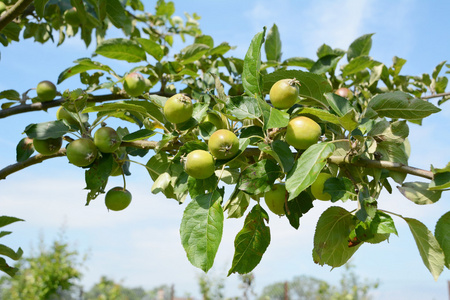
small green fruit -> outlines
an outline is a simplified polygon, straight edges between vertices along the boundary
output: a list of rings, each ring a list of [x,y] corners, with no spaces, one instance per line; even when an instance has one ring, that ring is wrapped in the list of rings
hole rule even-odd
[[[269,93],[271,102],[274,107],[280,109],[287,109],[293,106],[298,99],[299,94],[299,90],[298,86],[299,82],[295,79],[283,79],[276,82],[271,88]]]
[[[311,185],[311,192],[316,199],[326,201],[331,200],[331,196],[329,193],[325,193],[323,192],[324,186],[326,180],[332,177],[332,175],[327,173],[320,173],[317,178],[315,182]]]
[[[214,157],[218,159],[230,159],[234,157],[238,153],[239,149],[239,140],[236,135],[232,132],[226,129],[221,129],[214,132],[210,137],[208,141],[208,146],[209,150]]]
[[[191,99],[187,96],[183,94],[176,94],[167,100],[164,106],[164,114],[167,120],[173,124],[177,124],[182,123],[188,121],[192,117],[193,109],[193,105]]]
[[[197,179],[205,179],[213,175],[215,170],[215,164],[213,156],[208,152],[204,150],[194,150],[188,154],[186,158],[185,169],[186,173],[193,177]]]
[[[121,142],[121,139],[117,132],[113,128],[109,127],[101,127],[95,132],[94,137],[94,143],[101,152],[106,153],[112,153],[116,151],[120,146]]]
[[[123,82],[124,89],[127,93],[128,94],[133,97],[137,97],[139,96],[145,91],[146,87],[146,83],[142,75],[138,73],[134,72],[125,76],[124,83]]]
[[[132,198],[132,197],[131,193],[127,190],[121,187],[114,187],[107,192],[105,196],[105,203],[106,207],[110,210],[116,211],[120,211],[123,210],[128,207],[131,202]]]
[[[66,150],[66,154],[69,162],[75,165],[80,167],[84,167],[89,165],[94,162],[98,154],[98,150],[94,143],[91,139],[87,138],[80,138],[69,143]]]
[[[33,138],[33,143],[34,149],[38,152],[43,155],[51,155],[59,151],[62,145],[62,137],[58,137],[60,138],[52,138],[40,140],[35,138],[34,140]]]
[[[284,184],[277,184],[273,185],[272,190],[265,193],[264,196],[265,202],[269,209],[274,213],[278,215],[284,215],[285,213],[285,209],[284,209],[287,192]]]
[[[56,96],[57,92],[56,87],[52,82],[48,81],[41,81],[37,86],[36,90],[37,94],[38,97],[40,101],[44,102],[53,100]]]
[[[290,145],[298,149],[303,150],[307,149],[310,146],[317,143],[319,138],[321,135],[321,126],[311,119],[307,117],[303,116],[299,116],[290,120],[287,127],[285,138],[286,142]]]

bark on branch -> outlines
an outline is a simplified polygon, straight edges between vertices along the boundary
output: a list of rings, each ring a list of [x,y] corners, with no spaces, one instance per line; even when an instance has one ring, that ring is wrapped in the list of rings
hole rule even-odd
[[[0,31],[6,27],[6,25],[13,21],[13,20],[21,14],[22,14],[25,9],[34,1],[32,0],[18,0],[11,8],[7,9],[5,13],[0,17]]]
[[[370,168],[384,169],[389,170],[396,171],[421,177],[431,180],[433,179],[433,172],[393,162],[372,160],[368,159],[353,159],[350,157],[332,156],[327,159],[329,163],[340,165],[351,165]],[[27,160],[10,165],[0,170],[0,180],[5,179],[9,175],[32,165],[40,163],[45,160],[56,157],[65,156],[65,149],[61,149],[58,153],[48,156],[38,154],[27,159]],[[154,141],[135,141],[133,142],[122,142],[121,146],[152,150],[158,146],[158,142]],[[244,151],[243,155],[250,157],[258,157],[261,152],[256,148],[248,148]],[[162,148],[163,151],[177,150],[182,144],[177,144]]]
[[[64,97],[50,101],[46,102],[40,102],[29,104],[24,104],[11,107],[6,109],[0,110],[0,119],[5,118],[9,116],[27,112],[35,111],[46,110],[50,108],[59,106],[65,101]],[[87,102],[94,102],[98,103],[115,100],[122,100],[131,99],[125,94],[107,94],[105,95],[89,95]],[[160,92],[155,92],[153,93],[149,93],[149,95],[156,95],[169,97],[174,95]],[[144,99],[143,97],[140,99]]]

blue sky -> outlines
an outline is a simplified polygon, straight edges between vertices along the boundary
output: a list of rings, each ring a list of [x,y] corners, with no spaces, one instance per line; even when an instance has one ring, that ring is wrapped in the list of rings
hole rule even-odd
[[[71,165],[63,158],[57,158],[12,175],[4,181],[0,181],[2,214],[16,216],[27,220],[7,227],[14,233],[2,239],[4,243],[16,248],[20,246],[28,253],[41,233],[49,243],[63,225],[70,243],[89,255],[83,281],[88,288],[104,274],[129,286],[141,286],[148,288],[161,284],[174,284],[178,295],[188,292],[195,296],[199,293],[196,278],[201,272],[190,265],[186,257],[179,238],[179,226],[185,205],[179,206],[176,202],[150,192],[152,183],[145,169],[138,166],[132,166],[132,176],[127,179],[127,187],[133,194],[133,204],[125,211],[118,213],[108,213],[101,198],[85,208],[84,171]],[[316,49],[323,43],[344,49],[356,38],[367,33],[374,33],[371,56],[389,66],[394,55],[408,60],[401,73],[411,75],[431,73],[437,64],[450,58],[450,2],[446,1],[288,1],[214,1],[198,0],[194,1],[175,1],[177,15],[196,12],[202,17],[200,24],[204,34],[212,35],[216,44],[226,41],[237,48],[229,54],[243,58],[252,37],[265,26],[270,28],[275,22],[279,29],[283,45],[283,58],[298,56],[314,58]],[[403,221],[395,218],[399,236],[391,237],[389,244],[363,245],[351,259],[361,278],[379,279],[382,286],[374,293],[375,299],[443,299],[447,297],[447,282],[450,278],[450,272],[446,269],[436,283],[423,265],[409,229]],[[318,266],[313,263],[311,256],[314,229],[319,215],[331,204],[320,202],[303,218],[299,231],[292,228],[285,219],[271,218],[272,241],[259,266],[255,269],[256,291],[275,281],[289,280],[298,275],[311,275],[337,284],[342,270]],[[13,88],[22,93],[42,80],[57,80],[58,75],[78,58],[90,56],[95,47],[86,48],[78,39],[68,39],[60,48],[53,44],[41,45],[28,40],[1,49],[0,74],[0,90]],[[431,164],[442,168],[449,160],[450,132],[442,129],[449,125],[450,110],[444,104],[443,111],[425,120],[423,126],[410,125],[412,150],[410,164],[428,170]],[[57,109],[51,109],[47,112],[34,112],[0,120],[0,167],[15,162],[15,148],[27,124],[52,120]],[[449,195],[445,193],[437,204],[423,207],[412,204],[395,191],[392,195],[384,194],[379,200],[379,207],[419,219],[433,231],[437,219],[449,209]],[[224,235],[211,276],[224,276],[231,264],[234,238],[242,225],[243,219],[225,221]],[[238,295],[237,276],[233,275],[225,280],[228,296]],[[97,58],[123,73],[131,68],[129,64]],[[72,78],[57,87],[61,91],[81,87],[77,78]],[[118,178],[109,181],[109,187],[122,184]],[[155,1],[147,1],[147,10],[151,11]],[[407,182],[421,179],[408,176]],[[344,206],[352,209],[353,203]]]

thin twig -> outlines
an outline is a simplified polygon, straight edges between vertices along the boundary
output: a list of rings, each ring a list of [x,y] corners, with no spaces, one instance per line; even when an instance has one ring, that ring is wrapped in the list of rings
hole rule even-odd
[[[420,98],[426,100],[428,99],[437,98],[446,96],[450,96],[450,92],[445,93],[435,94],[427,96],[423,96]]]

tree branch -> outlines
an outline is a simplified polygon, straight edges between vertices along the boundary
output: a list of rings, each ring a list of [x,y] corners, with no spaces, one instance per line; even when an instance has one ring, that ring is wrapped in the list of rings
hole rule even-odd
[[[420,98],[426,100],[429,99],[441,97],[450,96],[450,92],[446,92],[448,93],[432,94],[434,95],[424,96]]]
[[[21,14],[22,14],[25,9],[34,1],[32,0],[19,0],[11,8],[7,9],[7,10],[0,18],[0,31]]]
[[[385,169],[387,170],[396,171],[421,177],[431,180],[433,179],[433,172],[393,162],[385,161],[380,161],[361,158],[356,158],[337,156],[332,156],[328,158],[328,163],[336,164],[340,166],[345,165],[351,165],[369,168]],[[27,160],[10,165],[0,170],[0,180],[5,179],[9,175],[32,165],[40,163],[45,160],[56,157],[65,156],[66,151],[65,147],[55,154],[46,156],[38,154],[27,159]],[[142,149],[153,150],[158,146],[158,142],[154,141],[150,141],[140,140],[141,141],[126,142],[122,142],[121,146],[138,148]],[[247,148],[242,155],[249,157],[259,156],[261,152],[258,148]],[[160,150],[165,151],[176,150],[183,144],[177,143],[164,147]],[[297,153],[293,153],[294,156]]]
[[[383,169],[405,173],[421,177],[432,180],[434,175],[431,171],[429,171],[409,166],[399,163],[394,162],[373,160],[361,158],[352,159],[351,157],[345,156],[347,157],[337,156],[332,156],[328,158],[328,162],[339,165],[352,165],[371,168]]]
[[[10,165],[0,170],[0,180],[5,179],[9,175],[16,172],[26,168],[27,167],[40,163],[48,159],[64,156],[66,155],[66,150],[67,149],[63,148],[56,153],[51,155],[46,155],[38,154],[27,159],[27,160]]]
[[[29,104],[24,104],[11,107],[6,109],[0,110],[0,119],[5,118],[9,116],[27,112],[35,111],[46,110],[53,107],[59,106],[65,101],[64,97],[50,101],[46,102],[40,102]],[[87,102],[94,102],[98,103],[103,102],[115,100],[119,100],[130,99],[127,95],[118,93],[120,94],[113,94],[99,95],[95,96],[93,95],[89,95]],[[174,95],[160,92],[153,92],[148,95],[156,95],[169,97]],[[143,97],[138,97],[141,99],[146,99]]]

